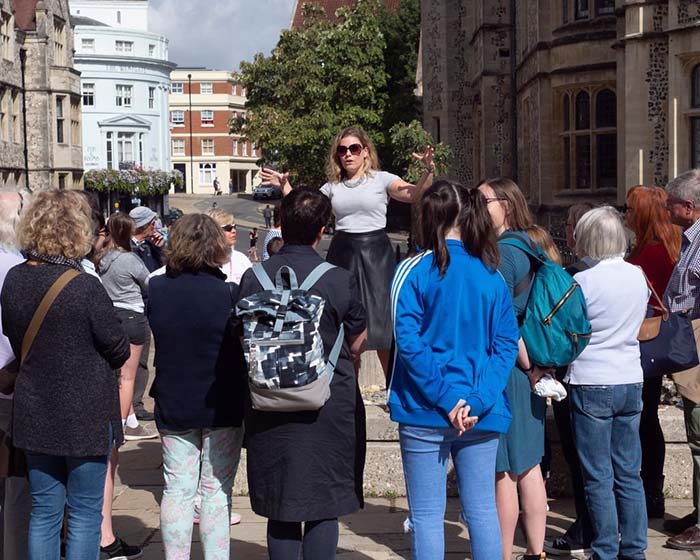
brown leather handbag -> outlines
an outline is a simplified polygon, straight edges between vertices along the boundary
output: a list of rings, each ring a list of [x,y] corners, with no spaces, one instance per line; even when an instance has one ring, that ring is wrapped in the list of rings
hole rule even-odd
[[[643,342],[651,340],[655,338],[659,335],[662,321],[668,321],[670,312],[664,305],[662,300],[656,292],[653,286],[646,276],[641,267],[638,267],[642,272],[645,278],[647,285],[658,303],[659,303],[660,307],[654,306],[649,306],[653,309],[661,312],[661,315],[644,319],[640,328],[637,338],[639,342]]]
[[[59,277],[45,294],[35,312],[24,336],[22,343],[19,365],[25,360],[40,329],[46,315],[59,294],[71,280],[80,274],[77,270],[69,269]],[[27,471],[26,458],[24,452],[13,445],[10,430],[0,430],[0,479],[11,477],[26,477]],[[7,368],[5,377],[9,380],[14,374],[11,384],[12,388],[20,367],[16,365],[16,373],[12,371],[15,367]]]

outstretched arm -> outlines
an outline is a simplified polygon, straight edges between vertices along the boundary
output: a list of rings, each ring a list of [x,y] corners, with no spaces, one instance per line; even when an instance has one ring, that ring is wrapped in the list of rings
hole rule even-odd
[[[412,203],[419,201],[423,193],[432,183],[435,167],[433,159],[434,155],[434,148],[428,146],[421,154],[415,153],[411,155],[423,165],[423,172],[416,185],[414,185],[400,179],[397,180],[389,186],[388,193],[392,198],[401,202]]]
[[[262,168],[259,173],[261,178],[264,183],[271,184],[280,188],[281,188],[283,197],[291,192],[292,186],[289,181],[289,173],[281,173],[268,168]]]

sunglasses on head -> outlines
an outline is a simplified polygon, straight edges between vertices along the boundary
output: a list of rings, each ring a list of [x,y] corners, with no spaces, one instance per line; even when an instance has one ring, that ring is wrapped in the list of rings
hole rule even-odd
[[[225,232],[229,233],[237,230],[237,225],[235,224],[229,224],[222,226],[222,228]]]
[[[344,156],[348,151],[355,156],[360,155],[363,149],[363,145],[356,143],[349,146],[345,146],[339,145],[336,151],[337,155]]]

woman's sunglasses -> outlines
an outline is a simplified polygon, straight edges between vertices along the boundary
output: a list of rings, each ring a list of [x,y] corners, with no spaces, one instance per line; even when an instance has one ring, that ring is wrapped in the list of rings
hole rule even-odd
[[[237,225],[235,224],[228,224],[221,227],[226,232],[228,233],[233,232],[237,230]]]
[[[349,146],[345,146],[339,145],[336,150],[337,156],[343,156],[349,151],[352,155],[357,156],[363,151],[363,147],[360,143],[356,143]]]

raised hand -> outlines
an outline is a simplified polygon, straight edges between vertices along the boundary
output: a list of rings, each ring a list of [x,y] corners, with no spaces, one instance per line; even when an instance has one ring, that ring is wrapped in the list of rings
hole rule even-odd
[[[280,188],[284,188],[284,186],[288,181],[289,173],[281,173],[271,169],[267,168],[262,168],[259,173],[261,179],[263,183],[271,184]]]
[[[434,148],[431,146],[426,146],[424,150],[420,153],[413,153],[412,157],[418,161],[419,161],[426,171],[431,173],[435,171],[434,156]]]

